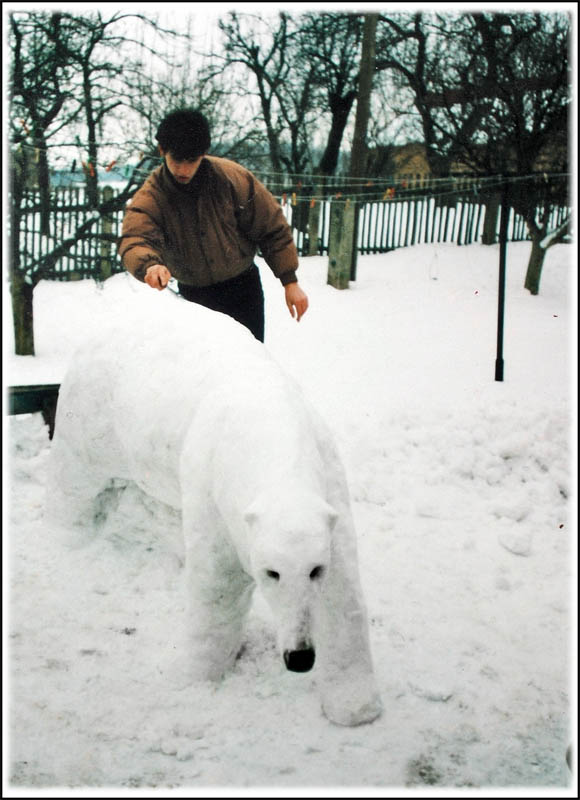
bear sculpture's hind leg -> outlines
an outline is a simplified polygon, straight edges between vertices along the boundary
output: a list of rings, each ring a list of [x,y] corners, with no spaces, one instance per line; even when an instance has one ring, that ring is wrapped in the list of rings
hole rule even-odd
[[[64,439],[57,439],[52,441],[55,450],[52,468],[47,483],[45,505],[45,516],[56,529],[57,535],[65,545],[72,547],[80,547],[92,540],[97,531],[99,523],[105,514],[111,479],[90,469]]]
[[[127,478],[127,472],[124,455],[115,436],[111,396],[111,382],[108,375],[108,360],[91,362],[90,367],[80,359],[74,362],[60,389],[51,449],[51,463],[48,476],[45,508],[47,517],[56,526],[56,535],[61,536],[65,545],[82,546],[94,537],[99,523],[107,511],[108,502],[116,497],[115,491],[111,492],[112,478]]]

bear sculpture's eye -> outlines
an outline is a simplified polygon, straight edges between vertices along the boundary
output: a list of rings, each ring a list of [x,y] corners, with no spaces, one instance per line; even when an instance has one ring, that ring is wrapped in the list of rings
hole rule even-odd
[[[280,578],[280,574],[273,570],[268,570],[270,569],[266,570],[266,574],[270,579],[278,581]]]
[[[319,579],[322,575],[323,571],[324,571],[322,566],[316,566],[316,567],[312,569],[309,576],[311,580],[315,580]]]

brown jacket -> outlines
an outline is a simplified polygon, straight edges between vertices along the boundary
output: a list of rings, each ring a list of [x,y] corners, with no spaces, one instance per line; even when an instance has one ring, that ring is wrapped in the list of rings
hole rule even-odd
[[[143,282],[147,267],[156,263],[165,265],[177,281],[196,287],[208,286],[237,276],[250,267],[259,248],[266,262],[284,285],[296,281],[295,271],[298,267],[298,257],[291,230],[276,199],[249,171],[232,161],[206,155],[189,185],[182,186],[175,181],[164,163],[154,171],[132,198],[125,214],[118,248],[124,267]]]

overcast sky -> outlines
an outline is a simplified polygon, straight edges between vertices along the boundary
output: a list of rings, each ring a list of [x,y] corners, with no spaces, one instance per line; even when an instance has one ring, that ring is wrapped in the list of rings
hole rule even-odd
[[[225,16],[228,11],[235,10],[241,13],[256,13],[262,16],[276,15],[281,11],[297,14],[310,10],[339,11],[408,11],[414,9],[419,10],[457,13],[477,9],[489,11],[505,10],[505,3],[490,2],[484,3],[459,2],[455,3],[434,3],[344,2],[286,2],[278,3],[234,2],[190,3],[128,2],[7,2],[2,5],[4,22],[11,11],[56,10],[68,11],[77,14],[87,11],[99,10],[106,16],[121,12],[138,13],[157,17],[161,26],[178,31],[187,31],[189,22],[194,39],[194,49],[204,53],[219,52],[221,35],[217,27],[218,18]],[[577,3],[521,3],[515,2],[509,5],[510,11],[538,11],[548,13],[563,11],[573,14],[573,28],[575,38],[577,33]],[[8,24],[4,24],[3,60],[6,75],[9,75],[9,51],[7,45]],[[573,93],[576,94],[576,47],[573,51]],[[8,113],[4,114],[4,142],[7,143]],[[3,92],[6,112],[7,93]],[[154,47],[154,50],[163,51],[165,47]]]

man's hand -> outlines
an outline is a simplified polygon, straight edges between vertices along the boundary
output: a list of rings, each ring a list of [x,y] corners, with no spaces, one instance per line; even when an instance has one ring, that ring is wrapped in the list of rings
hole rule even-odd
[[[292,317],[296,317],[297,321],[300,321],[301,317],[305,314],[308,308],[308,297],[300,287],[296,281],[285,286],[285,297],[287,306]]]
[[[163,265],[155,264],[148,267],[143,280],[151,287],[158,290],[163,290],[167,285],[172,276],[169,270]]]

